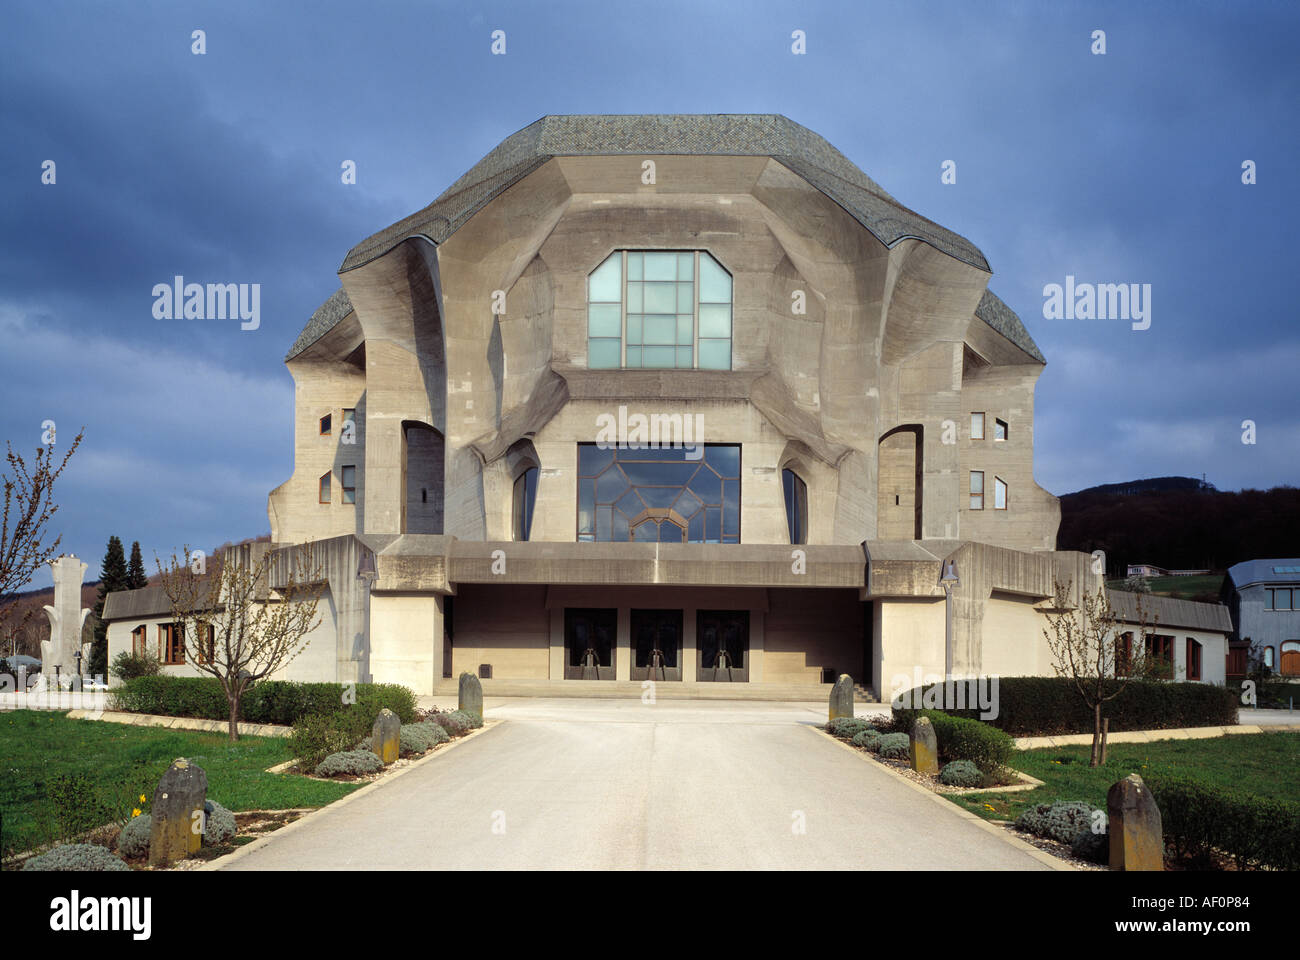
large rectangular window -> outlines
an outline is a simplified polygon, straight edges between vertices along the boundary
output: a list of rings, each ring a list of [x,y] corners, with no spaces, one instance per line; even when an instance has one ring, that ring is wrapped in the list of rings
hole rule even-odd
[[[604,447],[594,443],[579,444],[577,532],[578,541],[617,541],[723,543],[740,543],[740,444],[706,444],[700,457],[697,449]],[[697,459],[688,459],[687,453],[697,453]]]
[[[985,414],[982,412],[972,412],[971,417],[970,439],[975,440],[980,440],[984,439],[985,433]]]
[[[984,509],[984,473],[981,471],[971,471],[969,488],[970,498],[970,509],[975,510],[980,510]]]
[[[342,502],[346,504],[354,504],[356,501],[356,469],[355,465],[343,465],[341,469]]]
[[[623,251],[612,254],[588,276],[587,318],[589,368],[690,368],[731,370],[732,316],[732,277],[705,251]]]
[[[183,630],[181,624],[173,623],[160,625],[159,630],[160,660],[167,665],[183,664],[185,660],[184,651]]]

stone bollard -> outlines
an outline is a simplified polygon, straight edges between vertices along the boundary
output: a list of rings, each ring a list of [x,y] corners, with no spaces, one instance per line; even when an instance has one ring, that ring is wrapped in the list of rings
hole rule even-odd
[[[841,717],[850,718],[854,716],[854,687],[852,678],[846,674],[842,674],[834,684],[830,694],[828,722]]]
[[[458,703],[458,710],[477,716],[479,720],[483,720],[483,695],[481,683],[478,677],[468,672],[462,672],[459,678]]]
[[[910,732],[909,752],[911,770],[930,776],[937,776],[939,771],[937,741],[935,730],[928,717],[921,717],[916,720]]]
[[[389,708],[383,708],[379,713],[372,728],[371,749],[387,765],[392,763],[399,757],[401,723],[399,718]]]
[[[1151,792],[1139,775],[1135,773],[1112,785],[1108,791],[1107,800],[1110,869],[1126,871],[1160,871],[1164,870],[1162,818]]]
[[[151,809],[151,831],[148,863],[152,865],[162,865],[185,859],[200,849],[203,836],[207,782],[204,770],[180,757],[165,772],[155,792]]]

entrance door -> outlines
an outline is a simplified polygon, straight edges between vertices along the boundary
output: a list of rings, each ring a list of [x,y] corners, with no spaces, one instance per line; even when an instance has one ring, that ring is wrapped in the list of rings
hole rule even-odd
[[[699,659],[697,680],[701,682],[747,682],[749,669],[749,614],[748,610],[734,611],[711,611],[699,610],[697,617],[697,644]]]
[[[682,610],[645,610],[633,609],[630,616],[633,659],[630,677],[633,681],[646,679],[676,681],[681,681],[681,658],[683,615]]]
[[[613,680],[615,675],[613,658],[617,631],[617,610],[569,608],[565,610],[565,679],[598,680]]]

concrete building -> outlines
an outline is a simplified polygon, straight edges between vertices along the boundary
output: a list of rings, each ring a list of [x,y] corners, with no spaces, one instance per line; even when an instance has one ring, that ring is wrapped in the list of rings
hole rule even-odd
[[[285,359],[295,383],[295,472],[268,500],[275,545],[310,544],[328,577],[328,612],[308,652],[284,673],[292,678],[397,681],[429,694],[466,669],[506,690],[510,682],[715,684],[816,685],[844,671],[881,696],[920,674],[1052,674],[1042,628],[1055,581],[1099,589],[1088,555],[1055,551],[1059,502],[1033,481],[1034,387],[1046,361],[1018,316],[988,289],[992,269],[973,243],[904,207],[818,135],[781,116],[548,116],[507,138],[429,206],[359,243],[342,261],[339,289],[313,314]],[[109,630],[113,650],[140,628],[165,626],[143,600]]]
[[[1243,656],[1252,648],[1256,650],[1263,665],[1275,673],[1291,677],[1300,676],[1300,558],[1250,560],[1237,564],[1228,569],[1227,595],[1235,637],[1241,643]],[[1246,666],[1243,662],[1240,669],[1244,675]]]

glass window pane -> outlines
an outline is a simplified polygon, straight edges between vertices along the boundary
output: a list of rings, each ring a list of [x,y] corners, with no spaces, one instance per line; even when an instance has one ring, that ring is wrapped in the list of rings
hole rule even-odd
[[[672,253],[646,252],[644,256],[644,279],[648,281],[676,281],[676,255]]]
[[[676,322],[674,317],[649,315],[645,317],[644,330],[644,340],[645,344],[666,345],[674,345],[676,336]],[[670,359],[669,365],[673,364]]]
[[[721,476],[728,479],[738,479],[740,474],[740,446],[732,444],[715,445],[711,444],[706,446],[706,452],[705,457],[707,464],[711,467]]]
[[[643,351],[643,366],[649,368],[671,368],[675,366],[675,348],[671,346],[646,346]]]
[[[995,419],[995,429],[994,440],[1006,440],[1007,436],[1007,426],[1005,422]]]
[[[974,494],[983,492],[983,472],[973,471],[970,476],[970,492]]]
[[[732,299],[732,277],[707,253],[700,252],[700,303],[730,303]]]
[[[588,336],[593,337],[620,337],[622,333],[621,328],[621,314],[620,307],[616,304],[591,304],[588,308]]]
[[[628,313],[639,313],[643,312],[643,284],[639,282],[629,282],[627,292],[627,309]]]
[[[595,444],[580,444],[579,449],[579,475],[588,477],[600,472],[614,460],[614,450],[607,448],[603,449]]]
[[[588,367],[597,369],[618,368],[621,362],[621,341],[617,339],[590,339],[588,346]]]
[[[694,261],[695,257],[693,252],[678,253],[677,274],[678,281],[693,281],[694,273]]]
[[[1275,609],[1284,611],[1292,609],[1292,590],[1288,589],[1278,589],[1275,593]]]
[[[677,310],[676,285],[668,283],[645,283],[644,312],[649,313],[675,314]]]
[[[677,337],[676,341],[678,345],[684,346],[693,344],[693,317],[689,314],[683,314],[677,316]]]
[[[1274,592],[1271,588],[1264,591],[1264,609],[1269,610],[1274,609]]]
[[[705,338],[727,338],[731,336],[731,309],[728,305],[701,304],[699,309],[700,323],[700,337]]]
[[[629,314],[627,320],[627,341],[629,345],[638,344],[643,343],[643,317],[638,314]]]
[[[693,367],[693,348],[690,346],[679,346],[677,349],[677,362],[676,364],[678,368],[688,369]]]
[[[588,291],[588,300],[592,302],[620,302],[622,293],[621,286],[621,254],[616,252],[609,257],[589,276]]]
[[[706,369],[729,370],[731,366],[731,340],[701,340],[699,346],[699,368]]]
[[[693,313],[694,309],[694,286],[690,283],[680,283],[676,285],[677,295],[676,311],[680,313]]]
[[[971,413],[971,439],[984,439],[984,413]]]
[[[634,346],[629,343],[626,352],[626,366],[630,368],[633,367],[640,367],[642,364],[642,346]]]
[[[995,478],[995,509],[1006,509],[1007,488],[1006,483],[999,479]]]
[[[643,254],[640,252],[628,252],[627,256],[628,266],[628,280],[639,280],[643,279]]]

